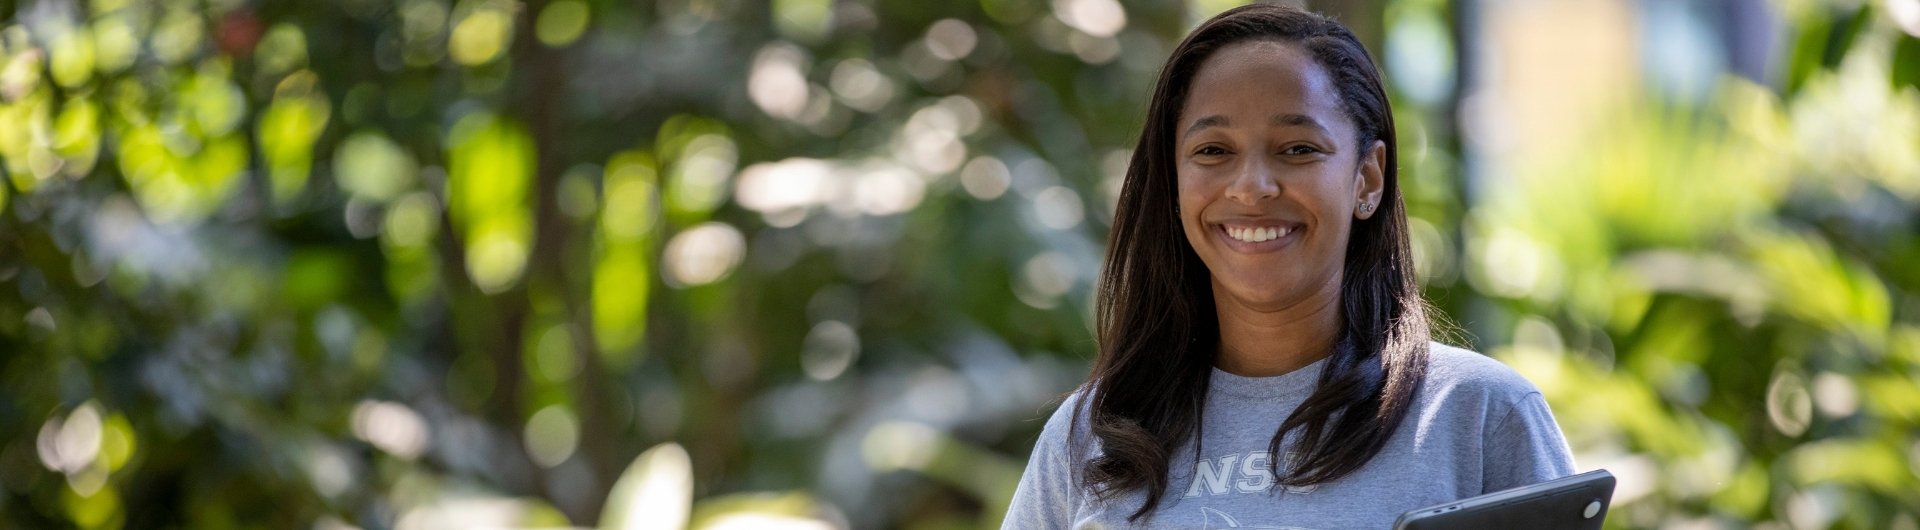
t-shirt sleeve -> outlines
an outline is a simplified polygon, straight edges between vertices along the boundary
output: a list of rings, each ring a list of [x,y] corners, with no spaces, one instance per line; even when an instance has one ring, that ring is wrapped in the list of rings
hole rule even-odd
[[[1034,447],[1028,464],[1017,487],[1001,529],[1067,529],[1075,509],[1078,490],[1074,483],[1075,474],[1069,455],[1069,433],[1079,394],[1075,393],[1059,406],[1043,429]]]
[[[1547,403],[1539,392],[1530,392],[1520,398],[1487,432],[1483,453],[1483,494],[1538,483],[1573,474],[1574,468],[1570,449]]]

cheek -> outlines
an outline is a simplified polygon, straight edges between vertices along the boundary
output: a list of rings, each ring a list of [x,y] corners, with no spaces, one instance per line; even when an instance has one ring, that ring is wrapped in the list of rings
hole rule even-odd
[[[1176,203],[1179,209],[1179,217],[1184,227],[1191,231],[1199,222],[1200,215],[1209,201],[1206,190],[1199,185],[1199,180],[1184,169],[1176,176]]]
[[[1215,171],[1209,171],[1210,168],[1195,167],[1190,165],[1182,165],[1176,175],[1176,200],[1183,210],[1204,208],[1216,199],[1223,191],[1224,182]]]
[[[1354,205],[1349,203],[1352,199],[1350,195],[1330,194],[1319,201],[1317,216],[1322,226],[1315,245],[1327,262],[1339,262],[1344,260],[1347,246],[1351,237],[1354,224],[1359,221],[1354,218]]]
[[[1197,180],[1193,172],[1183,164],[1177,171],[1175,176],[1176,194],[1176,199],[1184,208],[1199,192],[1196,185]]]
[[[1324,220],[1329,222],[1340,217],[1350,217],[1356,200],[1353,183],[1353,174],[1338,170],[1330,170],[1311,176],[1312,187],[1302,190],[1313,203],[1318,215]]]

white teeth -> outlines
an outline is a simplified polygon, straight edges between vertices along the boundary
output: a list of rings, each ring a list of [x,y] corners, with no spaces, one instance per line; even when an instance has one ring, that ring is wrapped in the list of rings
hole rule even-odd
[[[1227,227],[1226,229],[1230,237],[1237,240],[1255,243],[1273,240],[1287,235],[1292,231],[1292,227],[1239,228],[1235,227]]]

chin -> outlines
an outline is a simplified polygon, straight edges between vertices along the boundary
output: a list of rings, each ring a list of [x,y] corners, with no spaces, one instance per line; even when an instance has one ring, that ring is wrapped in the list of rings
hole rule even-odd
[[[1217,295],[1224,294],[1245,305],[1265,309],[1279,309],[1301,301],[1304,297],[1299,289],[1280,287],[1283,283],[1275,279],[1251,279],[1235,282],[1224,282],[1216,287]]]

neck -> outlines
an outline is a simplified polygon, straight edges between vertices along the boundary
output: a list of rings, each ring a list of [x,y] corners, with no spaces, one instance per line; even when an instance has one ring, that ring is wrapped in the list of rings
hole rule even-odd
[[[1234,297],[1215,283],[1214,290],[1215,308],[1219,323],[1220,349],[1215,365],[1223,370],[1240,376],[1259,377],[1282,375],[1311,364],[1331,354],[1342,328],[1339,283],[1337,278],[1331,284],[1332,289],[1322,289],[1305,300],[1276,309],[1262,308]]]

